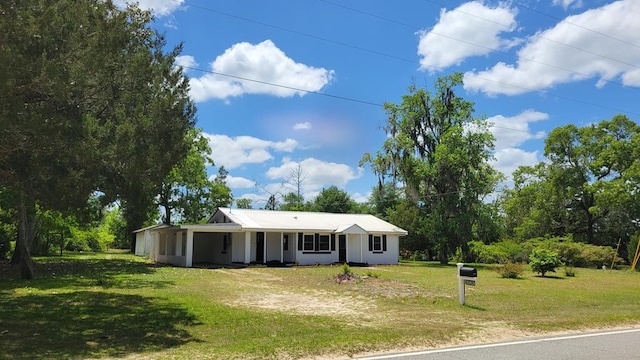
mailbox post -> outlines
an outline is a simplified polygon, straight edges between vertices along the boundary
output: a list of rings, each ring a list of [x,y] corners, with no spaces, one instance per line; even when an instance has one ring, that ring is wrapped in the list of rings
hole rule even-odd
[[[459,301],[460,305],[465,305],[465,285],[475,286],[477,279],[477,269],[470,267],[464,267],[464,263],[457,263],[458,274],[457,275],[458,279],[459,295]]]

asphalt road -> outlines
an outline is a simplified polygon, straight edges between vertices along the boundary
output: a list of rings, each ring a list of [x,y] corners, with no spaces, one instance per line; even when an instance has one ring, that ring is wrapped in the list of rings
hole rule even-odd
[[[462,359],[485,360],[509,360],[513,359],[522,360],[599,360],[604,359],[627,360],[640,360],[640,328],[628,329],[538,338],[505,342],[419,351],[415,352],[383,355],[360,358],[362,360],[385,360],[390,359],[413,360],[458,360]]]

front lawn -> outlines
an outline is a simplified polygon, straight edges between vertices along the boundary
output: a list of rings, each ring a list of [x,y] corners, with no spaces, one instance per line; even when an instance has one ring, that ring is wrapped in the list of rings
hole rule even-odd
[[[503,279],[489,266],[478,265],[478,285],[467,289],[467,305],[458,305],[456,267],[423,262],[406,262],[396,266],[351,268],[361,279],[338,282],[336,276],[343,271],[341,266],[227,269],[190,269],[159,266],[129,254],[85,254],[36,259],[38,279],[30,282],[19,280],[17,273],[5,270],[0,276],[0,358],[213,358],[272,359],[299,358],[325,355],[345,358],[366,353],[490,341],[549,332],[640,325],[640,274],[619,270],[576,269],[576,277],[543,278],[526,271],[522,279]]]

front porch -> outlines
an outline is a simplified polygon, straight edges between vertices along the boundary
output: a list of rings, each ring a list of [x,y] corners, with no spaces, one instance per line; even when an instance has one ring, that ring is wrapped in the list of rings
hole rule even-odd
[[[222,224],[222,226],[206,226],[172,227],[155,230],[153,236],[153,250],[150,257],[157,262],[186,267],[205,267],[209,268],[260,265],[276,267],[294,264],[305,265],[343,263],[366,264],[388,264],[397,262],[397,237],[391,237],[395,245],[388,250],[388,236],[384,234],[370,234],[357,227],[344,228],[339,232],[310,233],[304,232],[244,231]]]
[[[295,248],[290,239],[294,238],[295,233],[275,232],[234,232],[229,229],[207,229],[207,231],[187,229],[179,230],[172,228],[156,232],[154,242],[157,246],[152,256],[155,261],[179,266],[192,267],[239,266],[253,264],[262,264],[274,266],[281,264],[293,264],[296,260]]]

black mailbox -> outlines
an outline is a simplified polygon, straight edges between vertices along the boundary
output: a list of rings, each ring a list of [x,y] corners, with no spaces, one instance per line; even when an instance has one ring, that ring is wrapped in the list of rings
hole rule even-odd
[[[460,276],[465,277],[471,277],[476,278],[477,276],[477,270],[476,268],[468,267],[461,267],[459,273]]]

